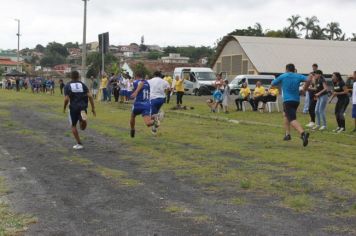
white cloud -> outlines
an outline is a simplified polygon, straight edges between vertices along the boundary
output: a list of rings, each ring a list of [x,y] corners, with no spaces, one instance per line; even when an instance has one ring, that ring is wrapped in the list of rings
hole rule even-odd
[[[323,26],[332,20],[340,23],[343,30],[349,35],[353,32],[353,11],[356,6],[356,2],[351,0],[327,0],[323,1],[291,0],[287,1],[279,0],[226,0],[222,1],[210,0],[194,1],[182,0],[91,0],[88,3],[88,41],[96,41],[99,33],[110,31],[111,44],[124,44],[132,42],[139,42],[141,35],[145,35],[147,44],[173,45],[213,45],[216,39],[221,37],[237,28],[242,28],[260,22],[265,29],[280,29],[287,25],[286,19],[291,15],[298,14],[304,17],[314,15],[318,16]],[[79,0],[64,0],[60,1],[50,0],[0,0],[2,11],[0,18],[0,48],[16,48],[16,37],[17,25],[13,18],[20,18],[22,29],[22,47],[33,47],[38,43],[45,45],[51,41],[57,41],[63,43],[70,41],[82,41],[82,30],[83,2]]]

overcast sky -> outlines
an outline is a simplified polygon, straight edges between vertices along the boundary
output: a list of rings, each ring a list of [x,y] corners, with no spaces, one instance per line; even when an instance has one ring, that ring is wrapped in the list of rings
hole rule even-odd
[[[87,42],[97,41],[97,35],[106,31],[110,32],[110,44],[128,44],[132,42],[140,43],[140,36],[145,35],[145,44],[158,44],[162,46],[172,45],[179,46],[185,45],[206,46],[213,46],[216,40],[237,28],[243,28],[260,21],[264,29],[280,29],[287,25],[286,19],[295,13],[305,17],[315,15],[319,18],[323,26],[332,21],[336,21],[340,23],[343,30],[350,36],[352,32],[356,32],[355,22],[356,18],[356,0],[324,0],[320,1],[300,0],[202,0],[198,1],[186,0],[89,0],[88,5],[88,17]],[[21,18],[21,48],[28,47],[32,48],[38,43],[45,45],[49,42],[56,41],[60,43],[82,41],[83,9],[83,1],[77,0],[0,0],[1,11],[0,20],[0,49],[17,48],[16,34],[17,30],[17,23],[13,18]]]

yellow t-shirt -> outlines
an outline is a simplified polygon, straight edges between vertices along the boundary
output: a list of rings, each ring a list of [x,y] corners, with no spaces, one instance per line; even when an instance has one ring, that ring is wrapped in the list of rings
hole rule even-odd
[[[181,79],[177,81],[176,80],[175,87],[176,91],[179,92],[184,92],[184,79],[181,80]]]
[[[253,96],[254,94],[254,98],[255,97],[263,96],[265,93],[265,89],[262,85],[261,87],[258,88],[257,86],[254,91],[254,92]]]
[[[242,88],[240,89],[240,93],[241,97],[246,98],[251,92],[249,88],[248,87],[246,88]]]
[[[104,76],[101,80],[100,90],[101,89],[106,88],[108,83],[108,79],[105,77]]]
[[[269,92],[270,95],[274,96],[278,96],[279,94],[279,90],[276,88],[270,88],[268,92]]]
[[[165,79],[164,80],[168,82],[171,88],[173,82],[172,77],[168,76],[167,76],[163,78]]]

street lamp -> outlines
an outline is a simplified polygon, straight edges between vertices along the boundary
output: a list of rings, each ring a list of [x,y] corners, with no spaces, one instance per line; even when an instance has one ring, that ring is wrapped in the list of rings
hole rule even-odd
[[[90,1],[88,0],[81,0],[84,1],[84,17],[83,32],[83,36],[82,53],[82,82],[85,83],[86,81],[86,61],[87,53],[86,40],[86,36],[87,12],[87,1]]]
[[[20,20],[18,19],[13,19],[18,22],[18,33],[16,34],[18,38],[18,42],[17,53],[17,71],[19,71],[19,55],[20,51],[19,53],[20,47]]]

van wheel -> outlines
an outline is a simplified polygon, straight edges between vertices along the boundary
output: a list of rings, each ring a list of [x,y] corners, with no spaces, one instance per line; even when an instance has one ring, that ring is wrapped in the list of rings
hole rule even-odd
[[[193,93],[194,93],[195,96],[201,96],[199,94],[199,90],[197,89],[195,89]]]

